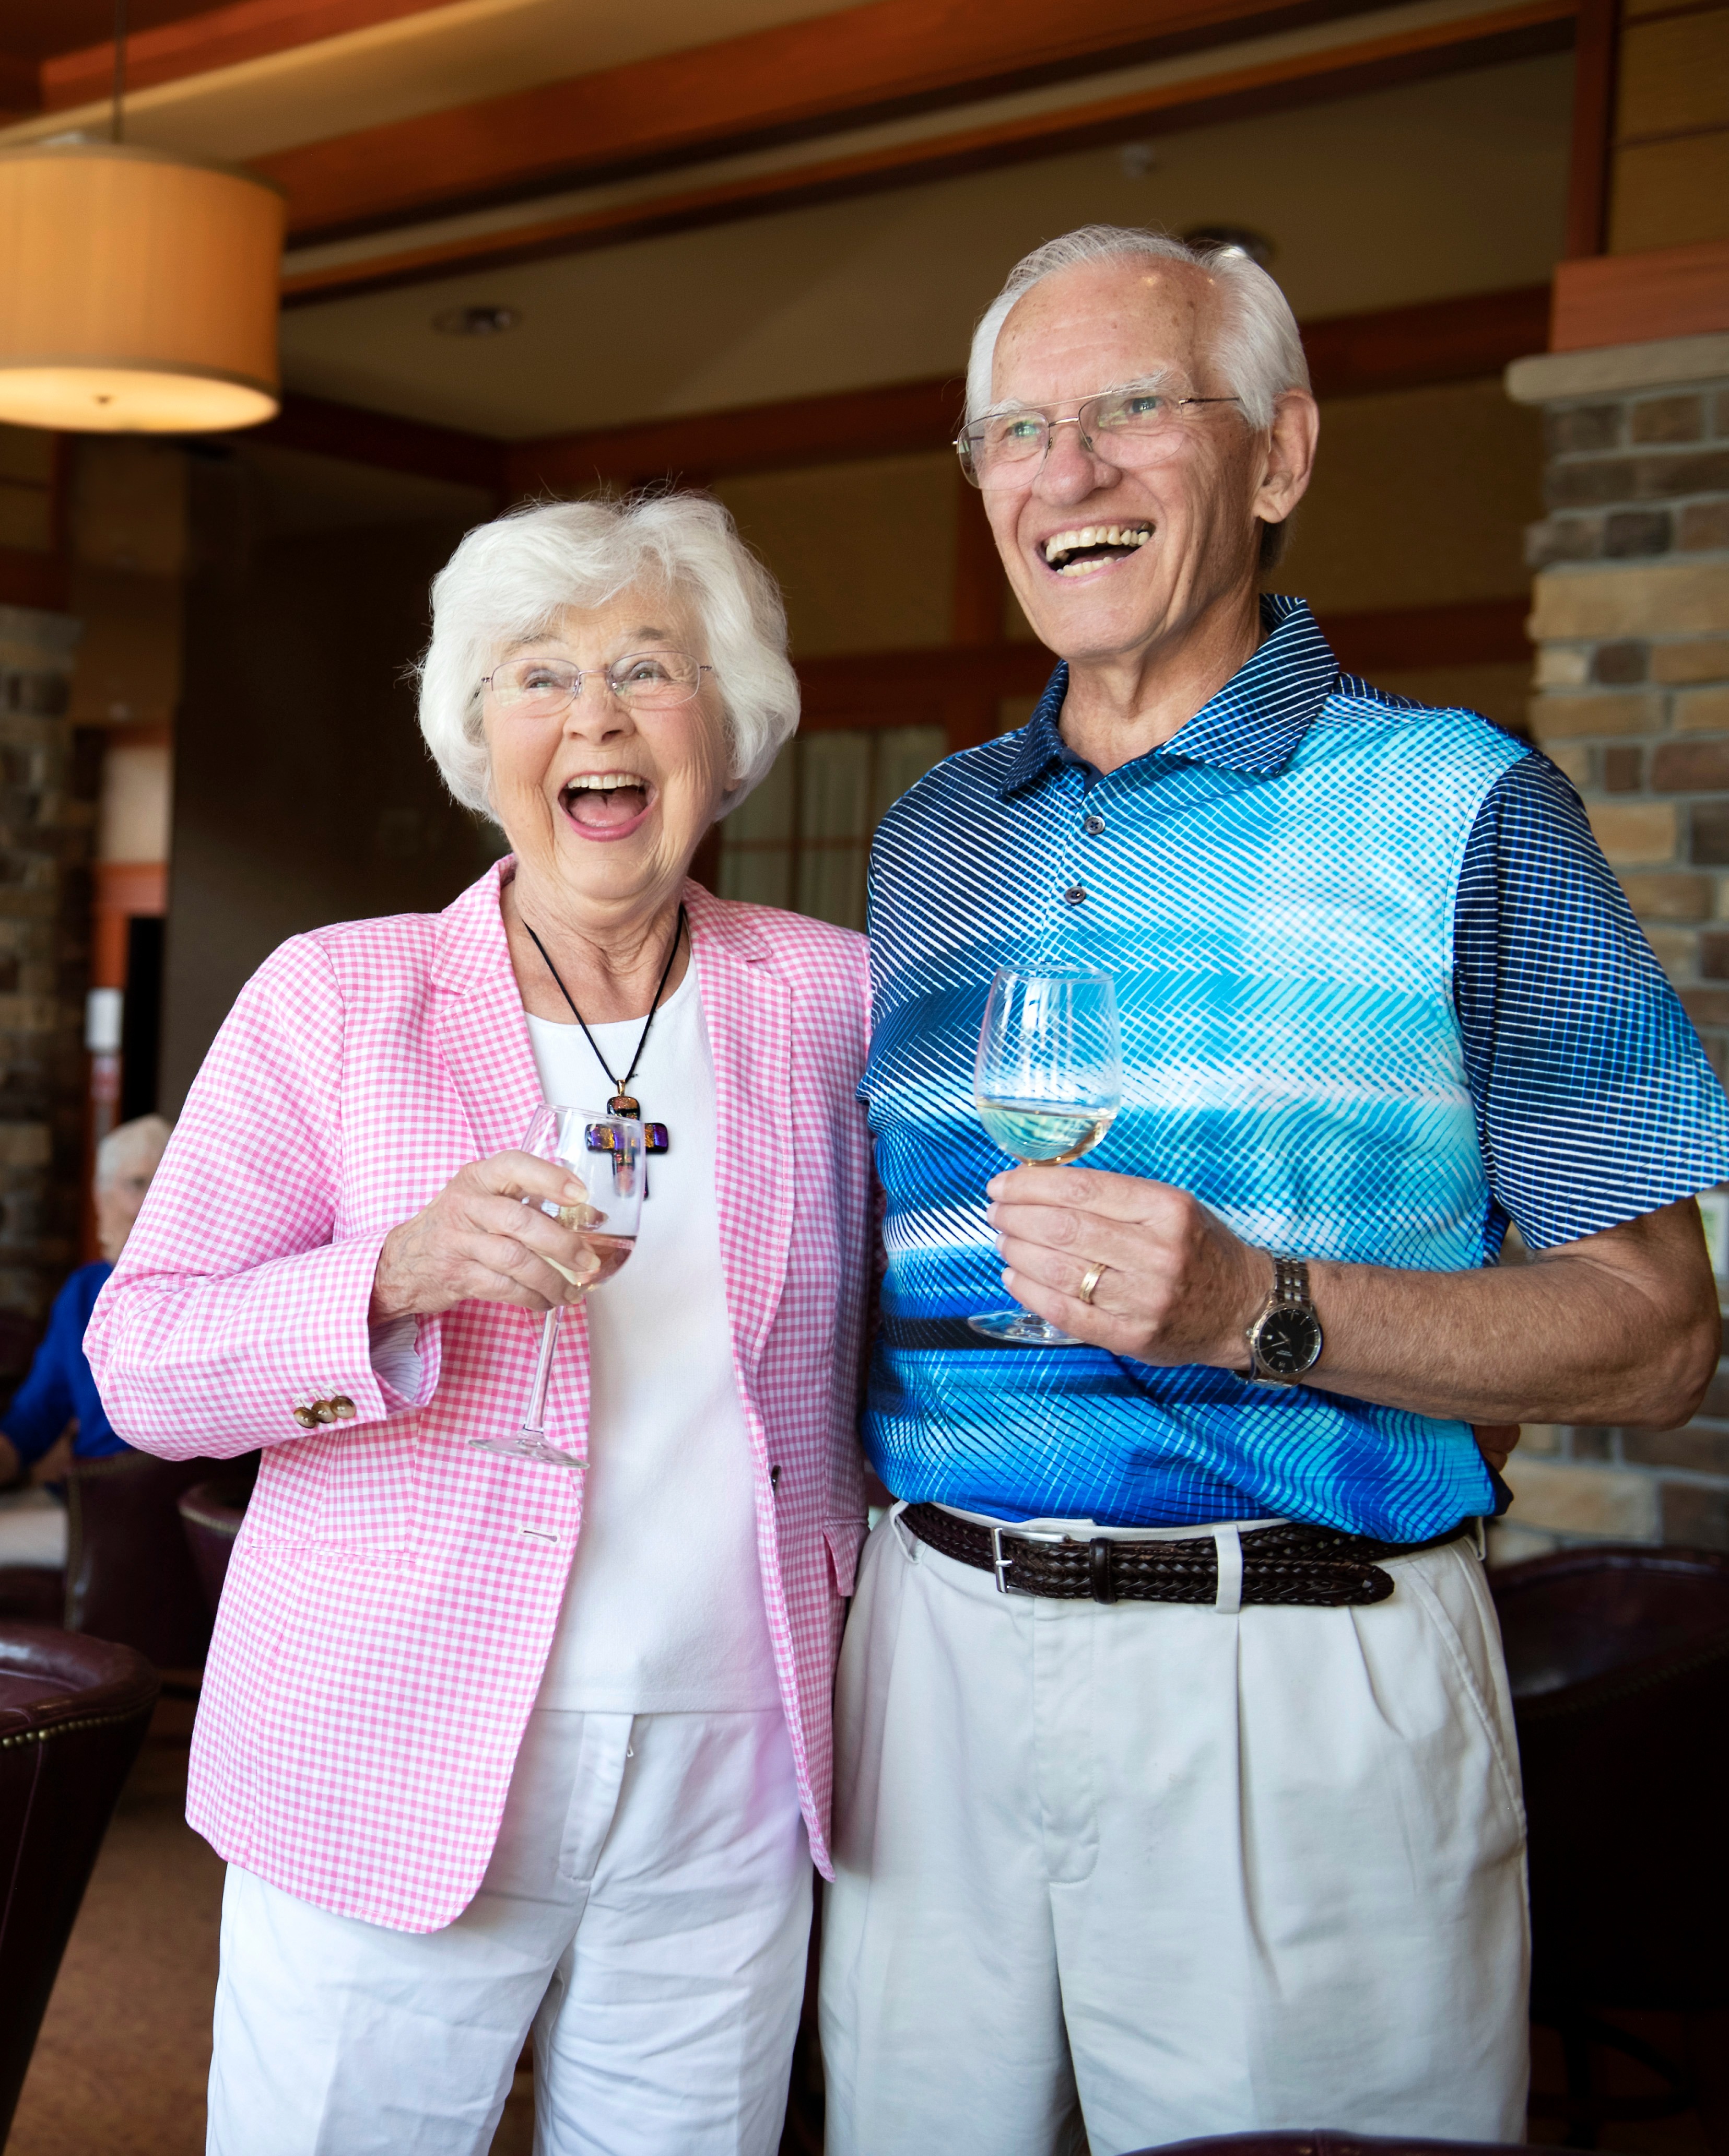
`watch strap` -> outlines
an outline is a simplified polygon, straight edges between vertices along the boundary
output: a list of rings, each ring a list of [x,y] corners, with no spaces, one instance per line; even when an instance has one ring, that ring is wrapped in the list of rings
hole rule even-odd
[[[1282,1386],[1298,1385],[1307,1371],[1287,1373],[1270,1368],[1263,1361],[1259,1345],[1260,1330],[1271,1314],[1280,1309],[1296,1308],[1316,1318],[1306,1260],[1272,1252],[1275,1276],[1272,1287],[1245,1335],[1249,1349],[1249,1367],[1244,1374],[1250,1382]]]

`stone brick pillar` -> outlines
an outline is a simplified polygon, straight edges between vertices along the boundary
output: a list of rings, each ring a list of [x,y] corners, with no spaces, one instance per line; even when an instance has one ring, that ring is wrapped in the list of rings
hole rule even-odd
[[[62,614],[0,605],[0,1384],[15,1381],[49,1300],[78,1257],[85,1078],[82,1024],[90,904],[87,861],[95,812],[95,759],[84,756],[65,714],[79,623]]]
[[[1530,529],[1537,665],[1530,721],[1536,739],[1581,790],[1598,836],[1660,959],[1679,990],[1721,1075],[1729,1075],[1729,333],[1550,355],[1517,362],[1507,375],[1510,394],[1546,412],[1547,519]],[[1500,1539],[1504,1557],[1588,1535],[1729,1548],[1729,1373],[1721,1367],[1701,1417],[1684,1430],[1664,1434],[1597,1428],[1528,1429],[1513,1476],[1519,1502]]]

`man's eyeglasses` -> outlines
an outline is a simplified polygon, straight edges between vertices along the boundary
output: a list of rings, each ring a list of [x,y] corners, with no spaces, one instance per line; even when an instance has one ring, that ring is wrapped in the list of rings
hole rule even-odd
[[[1124,471],[1147,468],[1170,455],[1182,434],[1185,410],[1193,406],[1242,403],[1237,397],[1174,397],[1159,389],[1106,390],[1082,402],[1073,417],[1056,418],[1034,408],[988,415],[963,429],[953,442],[967,480],[983,490],[1027,484],[1042,466],[1056,427],[1075,425],[1082,447]]]
[[[687,654],[667,649],[623,657],[604,670],[586,670],[550,658],[526,658],[505,662],[482,680],[481,688],[490,690],[495,706],[527,717],[549,717],[563,713],[580,697],[588,678],[600,682],[632,712],[667,710],[687,703],[697,696],[703,675],[715,670]]]

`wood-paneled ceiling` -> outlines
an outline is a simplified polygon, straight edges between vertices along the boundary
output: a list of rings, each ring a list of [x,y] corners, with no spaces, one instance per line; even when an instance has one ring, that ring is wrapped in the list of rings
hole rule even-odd
[[[288,379],[382,409],[510,436],[640,418],[737,398],[750,351],[700,350],[706,321],[752,310],[772,342],[775,305],[820,295],[810,249],[916,244],[923,206],[950,231],[982,232],[993,261],[967,271],[957,323],[1025,240],[1028,191],[1016,168],[1049,167],[1065,202],[1122,193],[1073,182],[1076,159],[1116,171],[1116,145],[1193,141],[1208,129],[1249,130],[1248,166],[1271,168],[1255,142],[1342,171],[1336,113],[1378,111],[1368,135],[1396,141],[1401,95],[1419,132],[1450,130],[1467,164],[1452,231],[1441,200],[1455,172],[1416,173],[1411,262],[1367,264],[1362,297],[1316,271],[1327,311],[1519,283],[1544,273],[1563,126],[1572,0],[1094,0],[1067,8],[1038,0],[665,0],[630,9],[604,0],[129,0],[127,139],[248,164],[285,188],[290,205]],[[55,134],[105,131],[114,59],[110,0],[3,0],[0,20],[0,148]],[[1126,205],[1146,222],[1183,218],[1281,214],[1277,184],[1231,187],[1228,162],[1199,158],[1216,176],[1177,203],[1155,183]],[[927,371],[932,341],[882,320],[873,299],[839,367],[849,382]],[[524,372],[532,340],[434,340],[430,317],[448,305],[499,300],[561,334]],[[787,347],[767,367],[777,393],[837,388],[834,356],[788,362]],[[630,295],[654,277],[677,280],[672,321],[630,317]],[[1388,228],[1386,191],[1405,178],[1364,167],[1364,224]],[[582,326],[608,337],[605,382],[582,382]],[[1342,182],[1308,175],[1295,190],[1337,220]],[[1343,248],[1398,245],[1397,234],[1353,241],[1347,218],[1330,237]],[[908,308],[943,280],[926,264],[907,281]],[[834,223],[839,206],[895,196],[880,208]],[[666,365],[668,335],[693,346],[690,363]],[[1522,146],[1504,140],[1509,113],[1533,131]],[[959,358],[948,309],[935,341]],[[1000,174],[1003,246],[991,244],[995,199]],[[1315,259],[1323,234],[1304,232],[1297,254]]]

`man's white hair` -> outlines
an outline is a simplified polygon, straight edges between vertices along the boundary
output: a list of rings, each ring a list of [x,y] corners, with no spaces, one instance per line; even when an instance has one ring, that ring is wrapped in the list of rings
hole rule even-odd
[[[729,513],[716,501],[690,493],[672,493],[630,498],[546,504],[521,508],[469,532],[432,585],[433,635],[418,667],[419,719],[423,736],[451,793],[464,806],[495,817],[482,719],[481,680],[510,649],[546,633],[562,608],[600,607],[638,583],[662,586],[694,607],[705,649],[694,655],[713,666],[731,752],[724,814],[763,778],[798,723],[798,680],[788,658],[785,611],[773,580],[739,537]]]
[[[1279,285],[1247,254],[1231,246],[1196,248],[1166,233],[1095,223],[1078,228],[1039,246],[1022,259],[979,321],[972,340],[967,379],[967,416],[970,424],[992,408],[993,355],[1003,321],[1024,293],[1045,279],[1082,265],[1150,257],[1186,263],[1206,273],[1219,292],[1222,308],[1211,354],[1222,385],[1241,400],[1248,424],[1258,429],[1270,425],[1277,398],[1286,390],[1310,388],[1309,375],[1296,321]]]
[[[129,1121],[110,1132],[96,1146],[94,1182],[98,1188],[131,1173],[154,1173],[172,1135],[172,1127],[162,1116],[152,1113]]]

